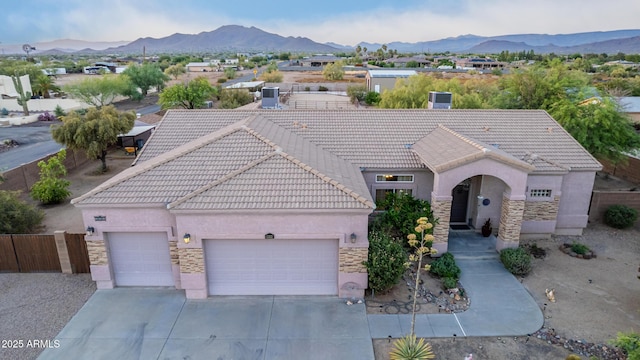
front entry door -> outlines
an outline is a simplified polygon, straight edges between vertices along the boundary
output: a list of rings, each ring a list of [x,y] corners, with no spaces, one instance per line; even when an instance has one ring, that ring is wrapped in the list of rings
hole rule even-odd
[[[467,224],[467,209],[469,193],[469,188],[462,185],[457,185],[452,192],[452,202],[450,223],[460,223]]]

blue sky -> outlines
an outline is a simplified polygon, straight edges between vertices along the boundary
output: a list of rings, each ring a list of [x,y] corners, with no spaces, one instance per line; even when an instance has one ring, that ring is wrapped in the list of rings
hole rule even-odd
[[[337,0],[307,1],[278,0],[274,1],[194,0],[3,0],[0,15],[0,44],[32,43],[62,39],[73,39],[93,41],[132,41],[141,37],[164,37],[177,32],[191,34],[213,30],[223,25],[231,24],[257,27],[263,30],[285,36],[303,36],[319,42],[334,42],[346,45],[353,45],[361,41],[384,43],[395,41],[412,42],[434,40],[466,34],[472,34],[485,36],[522,33],[544,33],[553,34],[640,28],[640,0],[620,0],[605,2],[597,0],[394,0],[341,1]]]

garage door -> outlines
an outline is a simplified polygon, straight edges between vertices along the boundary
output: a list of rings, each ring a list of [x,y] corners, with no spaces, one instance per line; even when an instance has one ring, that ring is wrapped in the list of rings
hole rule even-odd
[[[110,251],[110,259],[117,286],[174,286],[168,241],[166,233],[109,233],[107,237]]]
[[[296,240],[263,239],[259,240],[204,240],[209,295],[336,295],[338,274],[338,240]]]

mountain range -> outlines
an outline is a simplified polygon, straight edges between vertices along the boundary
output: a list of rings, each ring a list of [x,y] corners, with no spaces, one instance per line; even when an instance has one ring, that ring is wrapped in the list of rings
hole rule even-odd
[[[331,43],[319,43],[305,37],[285,37],[264,31],[255,27],[247,27],[235,25],[226,25],[212,31],[195,34],[182,34],[178,33],[162,38],[140,38],[132,42],[92,42],[66,39],[43,43],[30,44],[36,48],[33,54],[93,53],[102,54],[141,54],[144,50],[147,54],[168,53],[180,53],[267,52],[322,53],[350,52],[356,47]],[[536,53],[552,53],[560,54],[583,53],[640,53],[640,29],[622,30],[550,35],[546,34],[516,34],[487,37],[472,35],[464,35],[437,40],[413,43],[401,42],[393,42],[386,44],[387,48],[406,53],[442,52],[463,53],[499,53],[505,49],[511,52],[532,50]],[[3,53],[15,53],[22,54],[22,45],[3,45]],[[383,44],[362,42],[357,45],[372,51],[379,49]]]

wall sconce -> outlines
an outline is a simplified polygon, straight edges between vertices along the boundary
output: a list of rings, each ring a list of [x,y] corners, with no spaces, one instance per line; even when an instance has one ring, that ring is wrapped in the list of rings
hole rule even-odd
[[[89,236],[93,235],[95,231],[95,228],[91,226],[88,226],[86,229],[86,235]]]
[[[185,233],[183,237],[183,240],[185,244],[188,244],[189,243],[191,239],[191,235],[189,233]]]
[[[357,238],[357,235],[354,233],[353,232],[350,236],[350,239],[351,243],[355,243]]]

